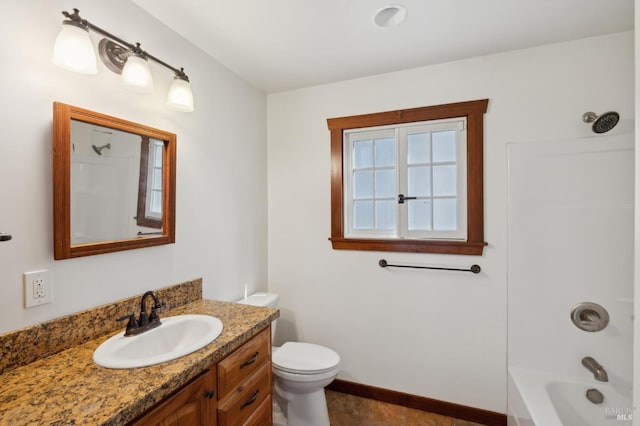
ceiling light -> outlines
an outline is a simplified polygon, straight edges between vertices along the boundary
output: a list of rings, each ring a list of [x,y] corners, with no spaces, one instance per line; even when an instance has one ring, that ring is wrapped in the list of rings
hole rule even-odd
[[[71,71],[82,73],[97,73],[95,51],[89,37],[89,31],[93,31],[105,37],[98,45],[101,59],[107,68],[116,73],[122,74],[122,83],[125,88],[138,92],[149,93],[153,91],[153,81],[148,63],[149,59],[172,71],[175,76],[174,81],[169,91],[167,105],[173,109],[185,112],[193,111],[193,96],[188,78],[183,68],[178,69],[155,57],[140,48],[140,43],[132,44],[110,33],[80,17],[78,9],[73,9],[74,13],[61,12],[67,19],[63,21],[63,27],[56,40],[54,48],[53,60],[54,64]]]
[[[374,19],[375,24],[381,27],[386,28],[394,27],[400,25],[406,18],[407,14],[407,10],[404,6],[400,5],[391,5],[383,8],[378,11],[375,16]]]

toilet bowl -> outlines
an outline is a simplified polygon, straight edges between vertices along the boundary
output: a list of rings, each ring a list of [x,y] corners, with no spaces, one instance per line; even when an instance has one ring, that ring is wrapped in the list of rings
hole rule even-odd
[[[286,415],[286,423],[275,422],[276,410],[274,406],[274,424],[285,424],[289,426],[329,426],[329,420],[325,397],[324,388],[336,378],[340,367],[340,357],[335,351],[317,344],[297,342],[286,342],[280,347],[272,347],[272,371],[274,379],[274,393],[277,401]],[[277,307],[279,300],[279,295],[271,293],[257,293],[237,302],[258,306]],[[272,339],[275,333],[277,319],[272,324]]]

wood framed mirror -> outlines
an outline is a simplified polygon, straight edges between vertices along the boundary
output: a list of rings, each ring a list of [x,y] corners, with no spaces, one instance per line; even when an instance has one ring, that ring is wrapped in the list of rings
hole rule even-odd
[[[53,118],[54,250],[55,260],[175,243],[176,161],[176,135],[169,132],[77,107],[55,102]]]

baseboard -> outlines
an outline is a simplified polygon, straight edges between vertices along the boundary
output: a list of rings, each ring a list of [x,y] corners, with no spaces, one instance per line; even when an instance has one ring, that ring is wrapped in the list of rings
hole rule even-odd
[[[481,424],[489,426],[507,426],[507,418],[506,414],[499,413],[429,398],[376,387],[352,382],[339,379],[335,379],[326,389],[333,391],[352,395],[411,408],[421,410]]]

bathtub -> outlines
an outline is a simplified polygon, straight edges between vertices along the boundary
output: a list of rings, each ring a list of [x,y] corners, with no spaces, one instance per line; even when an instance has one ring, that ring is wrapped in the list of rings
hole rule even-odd
[[[509,426],[595,426],[632,425],[632,392],[631,387],[621,387],[606,383],[561,376],[557,374],[510,367],[509,371],[508,422]],[[595,388],[605,396],[602,404],[593,404],[585,396],[586,390]]]

